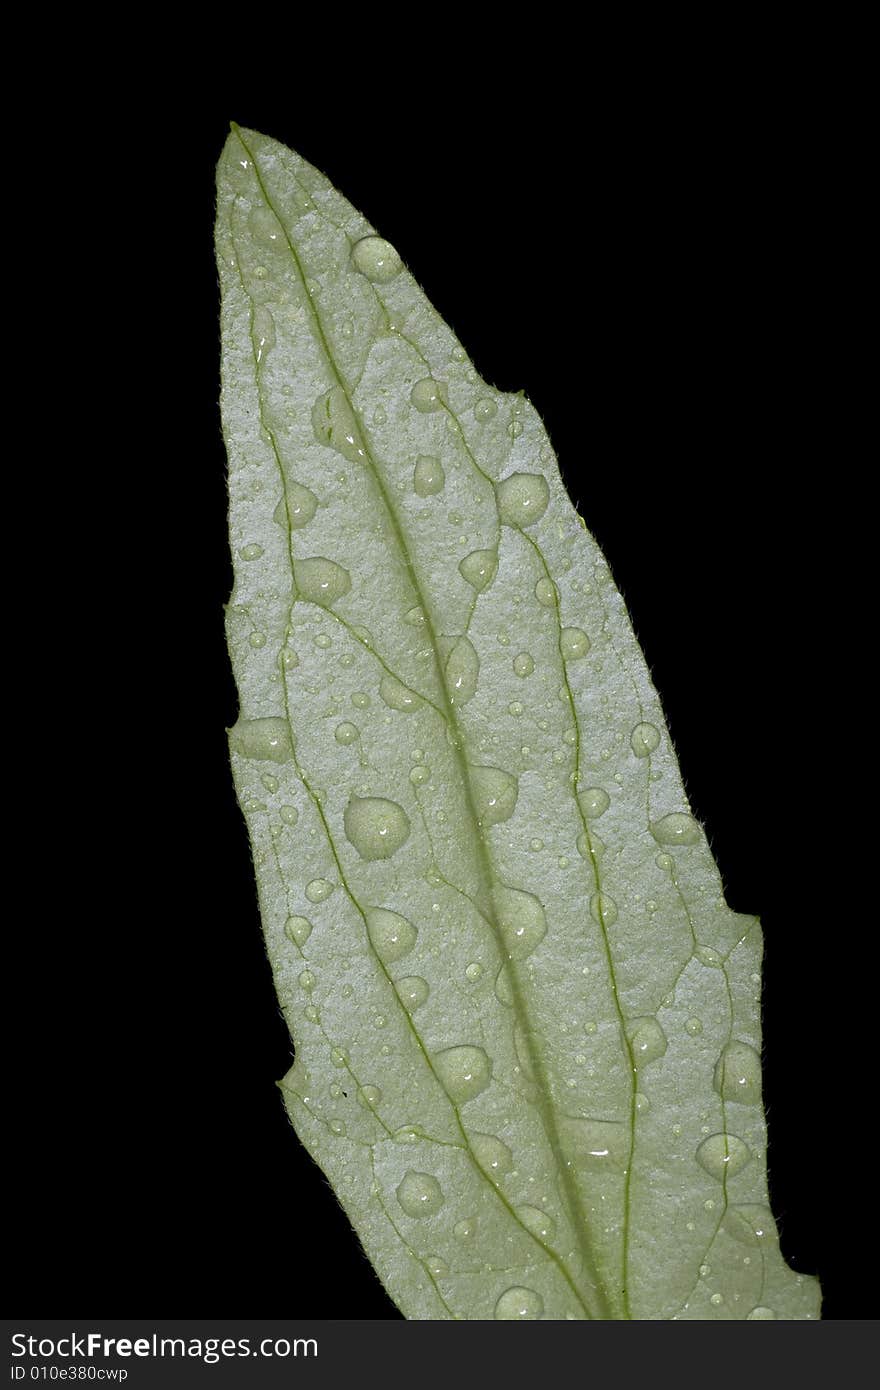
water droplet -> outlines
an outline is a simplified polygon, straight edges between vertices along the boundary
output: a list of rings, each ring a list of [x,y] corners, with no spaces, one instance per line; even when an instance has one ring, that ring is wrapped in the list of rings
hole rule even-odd
[[[544,908],[536,896],[526,891],[504,887],[496,889],[495,898],[499,930],[508,955],[513,959],[522,960],[533,952],[547,934],[547,924]]]
[[[511,715],[515,717],[518,717],[522,715],[524,711],[524,705],[519,701],[513,701],[508,706],[508,710]]]
[[[402,270],[402,262],[395,248],[383,238],[375,235],[369,235],[357,241],[352,250],[352,261],[356,270],[373,283],[386,284]]]
[[[266,645],[267,638],[265,633],[261,631],[252,631],[249,638],[251,647],[255,649],[260,649]]]
[[[316,878],[307,884],[305,890],[305,894],[309,901],[316,904],[325,901],[332,893],[334,888],[333,884],[326,880],[321,878]]]
[[[311,1022],[317,1024],[320,1020],[319,1010],[313,1005],[309,1005],[303,1011],[306,1019]]]
[[[301,948],[305,945],[313,930],[311,922],[304,917],[295,915],[287,918],[284,930],[288,938]]]
[[[671,855],[662,851],[656,856],[655,861],[657,867],[666,872],[671,872],[674,868],[674,861]]]
[[[721,1293],[717,1292],[710,1296],[710,1303],[714,1306],[720,1306],[723,1301],[723,1297]]]
[[[421,977],[415,976],[401,979],[397,983],[397,991],[404,1005],[409,1012],[413,1012],[427,1001],[430,993],[428,983]]]
[[[425,622],[425,615],[423,609],[419,606],[415,606],[406,611],[403,618],[404,622],[413,627],[421,627]]]
[[[404,685],[393,676],[386,673],[381,679],[379,689],[380,697],[387,706],[398,711],[408,713],[417,709],[422,703],[422,698]]]
[[[633,753],[638,757],[647,757],[656,749],[660,741],[660,731],[651,723],[644,722],[636,725],[631,734],[630,742]]]
[[[514,473],[496,485],[496,496],[500,523],[513,527],[525,527],[535,524],[546,512],[549,501],[549,489],[546,479],[539,474]]]
[[[292,529],[303,529],[313,518],[318,506],[318,499],[308,488],[296,482],[287,482],[285,497],[281,499],[273,514],[273,519],[284,528],[288,526]]]
[[[357,1096],[358,1100],[363,1107],[370,1110],[376,1110],[382,1099],[382,1093],[380,1088],[373,1084],[366,1084],[358,1088]]]
[[[518,779],[512,774],[493,766],[471,766],[471,781],[474,803],[479,823],[485,827],[508,821],[514,813],[518,794]]]
[[[589,787],[578,794],[578,801],[584,816],[588,819],[595,819],[600,817],[608,808],[610,804],[610,798],[605,790],[599,787]]]
[[[761,1099],[761,1066],[759,1054],[749,1045],[741,1041],[733,1041],[722,1050],[714,1071],[714,1087],[724,1100],[756,1105]]]
[[[345,832],[350,842],[364,860],[372,861],[391,857],[408,840],[410,833],[410,822],[405,810],[395,802],[379,797],[353,797],[349,800],[344,813]]]
[[[429,1174],[410,1170],[405,1175],[396,1191],[397,1198],[403,1211],[412,1218],[421,1218],[435,1215],[444,1204],[444,1194],[436,1178]]]
[[[341,566],[322,556],[295,561],[294,566],[295,583],[300,595],[304,600],[328,608],[351,590],[351,580],[349,572]]]
[[[590,910],[594,920],[607,928],[613,925],[618,919],[618,908],[615,900],[605,893],[594,893],[590,901]]]
[[[254,312],[252,328],[252,337],[258,366],[263,362],[268,352],[274,347],[276,342],[275,323],[270,310],[262,304]]]
[[[262,546],[256,543],[250,543],[240,548],[239,553],[240,557],[246,561],[254,561],[260,558],[264,554],[264,550]]]
[[[539,852],[543,850],[544,846],[544,842],[542,839],[535,837],[529,841],[529,848],[534,852]]]
[[[493,418],[497,413],[497,404],[492,398],[482,398],[476,402],[473,409],[474,417],[479,421],[484,422]]]
[[[365,462],[366,454],[354,414],[342,387],[337,385],[317,398],[312,410],[312,424],[316,441],[333,449],[351,462]]]
[[[300,662],[298,654],[293,649],[285,648],[282,652],[280,658],[280,664],[283,670],[292,670],[299,666]]]
[[[429,377],[421,380],[414,385],[410,394],[410,399],[414,407],[421,413],[433,413],[443,409],[446,403],[447,395],[446,384]]]
[[[241,719],[228,731],[230,744],[234,752],[251,759],[284,763],[292,759],[292,749],[289,726],[285,719],[276,717],[249,720]]]
[[[723,1220],[723,1226],[726,1233],[741,1244],[748,1246],[755,1246],[763,1239],[775,1233],[775,1226],[770,1208],[762,1204],[735,1204],[727,1208]]]
[[[746,1320],[777,1320],[777,1313],[772,1309],[764,1305],[756,1305],[746,1316]]]
[[[298,982],[301,988],[306,992],[310,992],[314,989],[317,982],[314,973],[308,970],[305,970],[299,975]]]
[[[539,1320],[544,1312],[544,1303],[540,1294],[533,1290],[523,1287],[515,1286],[506,1290],[500,1297],[495,1305],[494,1316],[496,1320]]]
[[[417,1142],[425,1137],[424,1131],[419,1125],[413,1124],[406,1124],[395,1130],[392,1136],[395,1142],[400,1143],[412,1144]]]
[[[490,1060],[483,1048],[467,1045],[462,1045],[444,1049],[434,1056],[434,1065],[442,1083],[455,1104],[463,1104],[481,1094],[489,1085],[492,1068]]]
[[[424,498],[438,494],[443,490],[446,480],[445,471],[439,459],[435,457],[422,455],[418,458],[413,470],[413,488],[418,496]]]
[[[315,646],[321,649],[328,649],[332,644],[332,639],[328,634],[322,633],[318,633],[314,638],[314,642]]]
[[[367,908],[366,913],[368,934],[372,945],[380,959],[386,965],[391,964],[402,958],[412,950],[417,938],[417,929],[410,921],[397,913],[385,908]]]
[[[340,1137],[344,1136],[346,1132],[345,1125],[343,1121],[335,1117],[328,1122],[328,1126],[330,1130],[335,1136]]]
[[[476,692],[479,677],[480,665],[478,654],[468,638],[463,636],[457,639],[446,660],[445,673],[450,703],[455,706],[460,706],[470,700]]]
[[[589,652],[591,644],[587,634],[578,628],[568,627],[562,629],[560,637],[560,650],[564,660],[570,662],[582,659]]]
[[[459,562],[459,571],[466,582],[478,592],[484,591],[492,582],[497,571],[498,561],[496,551],[488,549],[480,549],[471,552]]]
[[[699,944],[694,949],[694,955],[704,966],[712,968],[721,968],[723,964],[723,958],[719,952],[710,946]]]
[[[347,1053],[342,1049],[337,1047],[333,1047],[330,1052],[330,1059],[333,1066],[339,1069],[347,1068],[348,1058]]]
[[[553,1218],[533,1206],[525,1204],[515,1208],[515,1213],[529,1232],[543,1241],[551,1241],[555,1234],[555,1223]]]
[[[430,769],[425,765],[417,765],[410,770],[409,779],[413,786],[421,786],[428,782],[430,778]]]
[[[665,1033],[656,1018],[649,1016],[632,1019],[628,1022],[626,1030],[632,1051],[634,1064],[639,1069],[664,1055],[668,1045]]]
[[[737,1135],[717,1133],[705,1139],[699,1146],[696,1152],[697,1161],[715,1179],[722,1181],[725,1176],[730,1177],[742,1170],[750,1162],[751,1154],[746,1144]]]
[[[464,1242],[472,1240],[475,1236],[477,1227],[477,1222],[475,1217],[469,1217],[461,1220],[456,1223],[453,1229],[453,1233],[457,1240]]]
[[[424,1262],[430,1274],[437,1278],[440,1278],[448,1274],[449,1270],[447,1262],[437,1255],[427,1255]]]
[[[530,654],[526,652],[521,652],[513,659],[513,669],[516,675],[524,678],[529,676],[534,672],[535,666],[534,660]]]
[[[496,996],[501,1003],[508,1007],[513,1006],[513,995],[510,978],[506,968],[502,966],[496,977],[495,986],[495,992]]]
[[[537,600],[543,607],[550,608],[556,608],[558,601],[558,590],[551,580],[544,575],[537,582],[535,586],[534,593]]]
[[[271,793],[276,793],[280,785],[278,779],[270,774],[264,774],[261,778],[261,782],[265,789]]]
[[[697,1017],[692,1017],[687,1020],[685,1024],[685,1029],[688,1034],[692,1036],[697,1036],[701,1034],[703,1030],[703,1025],[701,1019]]]
[[[479,979],[483,972],[483,966],[478,962],[470,962],[465,969],[465,975],[468,981],[473,983]]]
[[[598,1024],[594,1021],[588,1021],[584,1026],[584,1030],[586,1034],[592,1036],[596,1034],[598,1030]]]
[[[663,845],[692,845],[698,843],[700,836],[700,827],[693,817],[686,813],[674,812],[665,816],[650,825],[651,832],[656,841]]]
[[[514,1165],[513,1155],[509,1147],[496,1136],[478,1133],[473,1133],[470,1138],[471,1147],[479,1165],[493,1177],[497,1177],[512,1170]]]

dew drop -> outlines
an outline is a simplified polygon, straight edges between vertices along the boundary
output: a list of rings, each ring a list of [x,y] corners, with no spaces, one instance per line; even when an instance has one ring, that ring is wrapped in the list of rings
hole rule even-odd
[[[351,580],[349,572],[341,566],[322,556],[295,561],[294,566],[295,583],[299,594],[304,600],[328,608],[351,590]]]
[[[761,1099],[761,1068],[760,1057],[754,1048],[741,1041],[733,1041],[724,1048],[716,1064],[713,1081],[716,1090],[724,1100],[756,1105]]]
[[[726,1175],[730,1177],[742,1170],[750,1162],[751,1154],[746,1144],[734,1134],[717,1133],[705,1139],[699,1146],[696,1152],[697,1162],[715,1179],[722,1181]]]
[[[230,744],[233,751],[247,758],[264,761],[270,760],[280,764],[292,760],[292,749],[289,726],[285,719],[276,717],[258,719],[241,719],[228,731]]]
[[[417,765],[410,770],[409,779],[412,785],[417,787],[423,785],[429,781],[430,777],[430,769],[425,765]]]
[[[396,987],[400,998],[409,1012],[413,1012],[420,1007],[427,1001],[430,992],[428,984],[421,976],[405,977],[398,981]]]
[[[422,455],[418,458],[413,470],[413,488],[417,495],[422,498],[438,494],[443,490],[446,480],[445,471],[439,459],[435,457]]]
[[[373,1110],[377,1109],[382,1099],[382,1092],[380,1088],[373,1084],[366,1084],[358,1088],[357,1096],[359,1103],[366,1109]]]
[[[474,416],[478,421],[483,422],[490,420],[497,414],[497,404],[492,398],[482,398],[475,403],[473,410]]]
[[[513,659],[513,669],[516,675],[523,678],[530,676],[534,672],[535,666],[535,662],[531,655],[526,652],[521,652]]]
[[[462,576],[469,585],[479,593],[483,591],[492,583],[497,571],[498,562],[496,551],[488,549],[480,549],[471,552],[461,560],[458,567]]]
[[[391,964],[402,958],[412,950],[417,938],[417,929],[410,921],[399,914],[388,909],[375,907],[366,909],[367,929],[371,943],[377,954],[384,964]]]
[[[520,1286],[515,1286],[506,1290],[500,1297],[495,1305],[494,1316],[496,1320],[539,1320],[544,1312],[543,1298],[536,1291]]]
[[[521,960],[531,954],[545,937],[547,930],[546,916],[542,904],[536,896],[526,891],[504,887],[496,890],[495,899],[499,929],[505,947],[510,958]]]
[[[348,746],[356,742],[359,736],[359,731],[356,725],[350,722],[343,722],[336,727],[335,732],[335,738],[338,743],[344,746]]]
[[[350,842],[364,860],[371,861],[389,858],[401,848],[410,836],[410,822],[405,810],[395,802],[379,797],[353,797],[349,800],[344,813],[344,829]]]
[[[500,523],[513,527],[525,527],[535,524],[546,512],[549,501],[549,487],[543,475],[537,474],[514,473],[497,484],[495,488]]]
[[[266,645],[267,638],[265,633],[261,631],[253,631],[250,635],[249,639],[251,647],[255,649],[260,649]]]
[[[547,576],[540,577],[535,586],[534,593],[537,600],[540,605],[547,608],[556,608],[558,601],[558,591],[554,583]]]
[[[492,1068],[490,1060],[483,1048],[467,1045],[460,1045],[442,1050],[435,1055],[434,1064],[441,1081],[454,1103],[462,1104],[481,1094],[489,1085]]]
[[[590,901],[590,911],[595,921],[606,927],[612,926],[618,920],[618,908],[614,899],[605,893],[594,893]]]
[[[295,651],[289,648],[285,648],[281,653],[280,662],[282,669],[286,671],[294,669],[299,666],[300,662],[299,656]]]
[[[656,841],[663,845],[692,845],[698,843],[700,836],[700,827],[693,817],[686,813],[674,812],[665,816],[650,825],[651,832]]]
[[[317,398],[312,410],[312,425],[317,442],[333,449],[351,462],[365,462],[366,454],[353,411],[342,387],[337,385]]]
[[[692,1017],[687,1020],[685,1024],[685,1031],[691,1036],[697,1036],[701,1034],[703,1030],[703,1025],[701,1019],[697,1017]]]
[[[470,1138],[471,1147],[479,1165],[493,1177],[497,1177],[512,1170],[514,1166],[513,1154],[508,1146],[495,1136],[475,1132]]]
[[[414,407],[421,413],[433,413],[443,409],[446,403],[447,393],[446,384],[429,377],[417,382],[413,387],[410,394],[410,399]]]
[[[629,1022],[626,1030],[632,1051],[634,1064],[638,1070],[664,1055],[667,1050],[667,1038],[657,1019],[651,1016],[635,1018]]]
[[[660,731],[651,723],[644,722],[636,725],[631,733],[630,742],[632,750],[636,757],[647,757],[658,747],[660,740]]]
[[[306,992],[310,992],[314,989],[317,982],[316,977],[311,971],[305,970],[299,975],[298,982],[301,988]]]
[[[746,1316],[746,1320],[777,1320],[777,1313],[772,1309],[764,1305],[756,1305]]]
[[[662,851],[656,856],[655,860],[656,866],[665,872],[671,872],[674,868],[674,861],[671,855]]]
[[[322,878],[317,878],[312,880],[306,885],[305,894],[309,901],[316,904],[325,901],[332,893],[334,889],[334,885],[328,881]]]
[[[450,703],[455,706],[460,706],[470,700],[476,692],[479,677],[480,665],[478,654],[468,638],[463,636],[456,640],[446,660],[445,673]]]
[[[469,982],[473,983],[481,977],[483,970],[481,963],[477,962],[470,962],[465,969],[465,976]]]
[[[597,819],[607,810],[610,804],[610,798],[605,790],[599,787],[590,787],[578,794],[578,802],[586,819]]]
[[[295,915],[287,918],[284,929],[287,938],[301,948],[305,945],[313,930],[311,922],[305,917]]]
[[[412,1218],[421,1218],[435,1215],[444,1204],[444,1195],[437,1179],[429,1174],[410,1170],[405,1175],[395,1192],[400,1205],[404,1212]]]
[[[246,561],[254,561],[260,558],[264,553],[263,547],[257,543],[250,543],[240,548],[239,553],[240,557]]]
[[[551,1241],[555,1234],[555,1223],[552,1217],[531,1205],[524,1204],[515,1208],[515,1214],[530,1233],[544,1241]]]
[[[578,628],[567,627],[562,629],[560,637],[560,650],[564,660],[568,662],[579,660],[586,656],[590,649],[591,644],[587,634]]]
[[[369,235],[357,241],[352,250],[353,267],[373,283],[386,284],[402,270],[402,262],[395,248],[381,236]]]
[[[472,766],[471,771],[471,781],[474,803],[479,823],[483,826],[489,826],[507,821],[512,817],[516,806],[518,791],[518,779],[512,774],[493,766]]]

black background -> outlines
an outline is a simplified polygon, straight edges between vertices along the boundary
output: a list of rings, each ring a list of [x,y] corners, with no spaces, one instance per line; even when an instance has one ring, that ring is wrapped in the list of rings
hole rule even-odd
[[[49,907],[26,941],[15,1062],[11,1235],[18,1305],[45,1317],[67,1309],[158,1316],[396,1317],[327,1185],[291,1132],[276,1085],[292,1056],[262,945],[248,847],[227,767],[225,729],[237,716],[221,612],[232,581],[225,532],[224,458],[217,405],[217,289],[212,250],[213,172],[231,118],[295,146],[392,240],[488,381],[527,392],[549,429],[564,475],[624,594],[667,713],[694,811],[707,827],[734,909],[761,914],[765,933],[765,1075],[772,1197],[788,1261],[823,1278],[826,1317],[869,1317],[873,1306],[859,1219],[853,1217],[862,1158],[858,983],[836,946],[862,929],[840,894],[835,794],[847,731],[824,724],[819,679],[827,670],[835,563],[829,551],[828,425],[805,364],[824,305],[814,263],[816,210],[831,189],[820,96],[796,111],[757,68],[715,90],[718,72],[668,82],[604,81],[594,58],[580,91],[555,92],[552,64],[478,99],[459,69],[428,75],[401,100],[395,69],[365,86],[336,72],[338,102],[326,103],[315,80],[211,87],[170,68],[143,104],[118,79],[92,125],[79,123],[63,207],[86,221],[74,308],[100,347],[85,373],[73,466],[56,488],[77,493],[77,522],[60,534],[58,616],[76,619],[49,651],[48,680],[63,680],[66,716],[46,737],[64,750],[66,780],[33,823],[34,878]],[[119,414],[102,409],[111,377]]]

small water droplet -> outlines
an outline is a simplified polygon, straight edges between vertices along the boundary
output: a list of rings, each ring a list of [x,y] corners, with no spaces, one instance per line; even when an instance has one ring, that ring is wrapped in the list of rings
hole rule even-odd
[[[656,856],[655,861],[657,867],[666,872],[671,872],[674,868],[674,860],[668,853],[662,852]]]
[[[261,782],[264,788],[271,793],[276,793],[280,785],[278,779],[270,774],[264,774],[261,778]]]
[[[703,1030],[702,1020],[697,1017],[692,1017],[687,1020],[685,1024],[685,1031],[691,1036],[697,1036],[701,1034]]]
[[[471,552],[461,560],[458,567],[461,574],[467,583],[479,593],[485,590],[492,582],[496,574],[498,562],[496,551],[488,549],[480,549]]]
[[[373,1084],[366,1084],[358,1088],[357,1096],[359,1103],[365,1108],[371,1110],[377,1109],[382,1099],[382,1093],[380,1088]]]
[[[544,1312],[544,1303],[540,1294],[531,1289],[519,1286],[515,1286],[506,1290],[500,1297],[495,1305],[494,1316],[496,1320],[539,1320]]]
[[[284,528],[303,529],[313,518],[318,506],[318,499],[308,488],[296,482],[288,481],[286,485],[286,492],[273,513],[273,519]]]
[[[395,248],[383,238],[375,235],[369,235],[357,241],[352,250],[353,267],[373,283],[386,284],[402,270],[402,262]]]
[[[300,665],[300,658],[296,652],[289,648],[284,648],[280,657],[280,664],[282,669],[286,671],[294,669]]]
[[[765,1204],[736,1204],[728,1207],[723,1218],[724,1231],[741,1244],[748,1246],[754,1246],[767,1237],[775,1234],[775,1226],[771,1211]]]
[[[560,637],[560,650],[564,660],[570,662],[579,660],[586,656],[590,649],[591,644],[587,634],[578,628],[568,627],[562,630]]]
[[[658,1059],[666,1053],[668,1045],[666,1035],[656,1018],[649,1016],[634,1019],[629,1022],[626,1030],[632,1051],[634,1064],[637,1068],[641,1068]]]
[[[330,1052],[330,1058],[332,1065],[338,1069],[346,1068],[348,1063],[348,1056],[344,1049],[333,1047]]]
[[[250,635],[249,640],[251,647],[255,649],[260,649],[266,645],[267,638],[265,633],[261,631],[253,631]]]
[[[460,1045],[445,1049],[437,1053],[434,1058],[434,1065],[442,1083],[455,1104],[462,1104],[482,1093],[490,1084],[492,1067],[489,1058],[483,1048],[467,1045]]]
[[[446,480],[445,471],[439,459],[435,457],[422,455],[418,458],[413,471],[413,488],[418,496],[424,498],[438,494],[443,490]]]
[[[700,836],[700,827],[693,817],[686,813],[674,812],[665,816],[650,825],[651,832],[656,841],[663,845],[692,845],[698,843]]]
[[[298,981],[299,985],[304,991],[309,992],[313,990],[317,982],[316,977],[312,971],[304,970],[300,975]]]
[[[598,1024],[594,1021],[591,1020],[584,1024],[584,1030],[587,1035],[592,1036],[596,1034],[598,1030]]]
[[[513,815],[516,805],[518,793],[518,780],[516,776],[496,767],[490,766],[472,766],[471,771],[471,781],[474,804],[479,823],[484,826],[489,826],[507,821]]]
[[[542,904],[536,896],[528,892],[504,887],[496,889],[495,899],[500,935],[510,958],[521,960],[531,954],[545,937],[547,930],[546,916]]]
[[[754,1048],[742,1041],[732,1041],[722,1051],[714,1071],[714,1087],[724,1100],[756,1105],[761,1099],[761,1065],[759,1055]]]
[[[405,977],[398,981],[396,987],[400,998],[409,1012],[413,1012],[420,1007],[427,1001],[430,992],[428,984],[421,976]]]
[[[746,1320],[777,1320],[777,1313],[771,1308],[764,1305],[756,1305],[746,1316]]]
[[[417,929],[410,921],[397,913],[385,908],[368,908],[365,913],[370,941],[383,964],[391,964],[402,958],[412,950],[417,938]]]
[[[414,407],[421,413],[433,413],[443,409],[446,403],[447,395],[446,384],[429,377],[417,382],[413,387],[410,394],[410,399]]]
[[[351,462],[361,463],[366,461],[366,454],[354,414],[342,386],[337,385],[318,397],[312,409],[312,425],[316,441],[333,449]]]
[[[522,715],[524,711],[524,705],[519,701],[513,701],[508,706],[508,710],[511,715],[515,717],[518,717]]]
[[[694,956],[705,966],[711,968],[721,968],[723,964],[723,959],[720,953],[712,947],[702,944],[698,944],[694,949]]]
[[[419,1125],[413,1124],[405,1124],[394,1131],[392,1137],[395,1142],[403,1144],[412,1144],[419,1141],[425,1137],[423,1129]]]
[[[515,1208],[515,1213],[522,1223],[531,1234],[546,1242],[551,1241],[555,1234],[555,1222],[552,1217],[531,1205],[523,1204]]]
[[[250,720],[240,719],[229,731],[230,745],[234,752],[251,759],[284,763],[292,759],[292,749],[289,726],[286,719],[275,717]]]
[[[534,658],[527,652],[521,652],[513,659],[513,669],[516,675],[524,678],[529,676],[534,672],[535,666]]]
[[[470,962],[465,969],[465,975],[469,982],[474,982],[480,978],[483,972],[483,966],[478,962]]]
[[[535,586],[534,593],[537,600],[540,605],[547,608],[556,608],[558,601],[558,591],[555,585],[548,577],[544,576],[539,578]]]
[[[699,1146],[696,1152],[697,1161],[715,1180],[722,1181],[726,1174],[729,1178],[742,1170],[750,1162],[751,1154],[746,1144],[738,1136],[731,1134],[717,1133],[705,1139]]]
[[[263,547],[257,543],[250,543],[240,548],[239,553],[240,557],[246,561],[254,561],[260,558],[264,553]]]
[[[303,600],[328,608],[351,590],[351,580],[349,572],[341,566],[330,560],[323,557],[314,557],[296,561],[294,565],[295,582],[300,596]]]
[[[513,440],[519,437],[523,432],[524,426],[520,420],[514,419],[508,424],[507,431],[509,437]]]
[[[347,838],[363,859],[369,861],[389,858],[401,848],[410,836],[410,822],[405,810],[395,802],[379,797],[362,797],[352,796],[347,805],[344,814],[344,827]]]
[[[463,636],[456,640],[446,660],[445,674],[450,703],[457,707],[462,705],[471,699],[476,692],[479,677],[480,665],[478,654],[468,638]]]
[[[415,711],[422,703],[421,697],[404,685],[396,678],[387,673],[381,678],[379,690],[380,697],[388,707],[400,712],[409,713]]]
[[[356,725],[350,722],[343,722],[336,727],[335,732],[335,738],[338,743],[344,746],[348,746],[356,742],[359,737],[359,731]]]
[[[589,787],[578,794],[578,802],[586,819],[597,819],[607,810],[610,804],[610,798],[605,790],[599,787]]]
[[[325,901],[332,893],[334,889],[334,885],[328,881],[322,878],[317,878],[312,880],[306,885],[305,894],[309,901],[316,904]]]
[[[474,416],[478,421],[483,422],[490,420],[497,414],[497,404],[493,399],[486,397],[477,401],[473,409]]]
[[[470,1138],[471,1147],[480,1166],[493,1177],[498,1177],[512,1170],[514,1165],[513,1155],[509,1147],[496,1136],[478,1133],[473,1133]]]
[[[477,1222],[475,1217],[469,1217],[461,1220],[456,1223],[453,1229],[454,1236],[460,1241],[464,1242],[472,1240],[475,1236],[477,1227]]]
[[[430,769],[425,765],[417,765],[410,770],[409,779],[413,786],[417,787],[423,785],[429,781],[430,777]]]
[[[304,917],[295,915],[287,918],[284,930],[288,938],[301,948],[305,945],[313,930],[311,922]]]
[[[411,608],[404,613],[403,621],[410,626],[417,627],[423,626],[425,622],[425,615],[423,610],[419,605]]]
[[[332,643],[332,639],[327,633],[318,633],[314,638],[314,643],[317,648],[325,650],[331,647]]]
[[[539,521],[546,511],[549,503],[549,489],[546,479],[539,474],[514,473],[496,485],[496,498],[500,523],[513,527],[528,527]]]
[[[368,708],[371,702],[370,697],[366,692],[355,692],[350,696],[352,705],[357,709],[362,710]]]
[[[596,922],[607,927],[611,926],[618,920],[618,908],[615,900],[605,893],[597,893],[592,895],[590,902],[590,912]]]
[[[412,1218],[421,1218],[435,1215],[444,1204],[444,1195],[437,1179],[429,1174],[410,1170],[405,1175],[396,1191],[397,1198],[403,1211]]]
[[[630,742],[632,750],[636,757],[647,757],[656,749],[660,741],[660,731],[651,723],[644,722],[636,725],[631,733]]]
[[[508,1007],[513,1006],[513,993],[510,978],[506,968],[502,966],[496,977],[495,986],[495,994],[501,1003]]]

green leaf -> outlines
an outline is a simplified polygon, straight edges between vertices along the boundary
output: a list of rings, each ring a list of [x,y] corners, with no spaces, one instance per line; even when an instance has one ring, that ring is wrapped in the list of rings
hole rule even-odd
[[[267,946],[296,1057],[281,1086],[295,1130],[330,1179],[383,1283],[408,1318],[815,1318],[819,1285],[784,1265],[767,1202],[764,1119],[760,1100],[759,922],[728,910],[703,830],[691,816],[660,705],[607,564],[566,495],[544,428],[526,399],[487,387],[389,244],[306,162],[265,136],[233,129],[220,163],[217,244],[223,295],[223,401],[236,581],[226,617],[242,715],[229,734],[234,777],[250,831]]]

